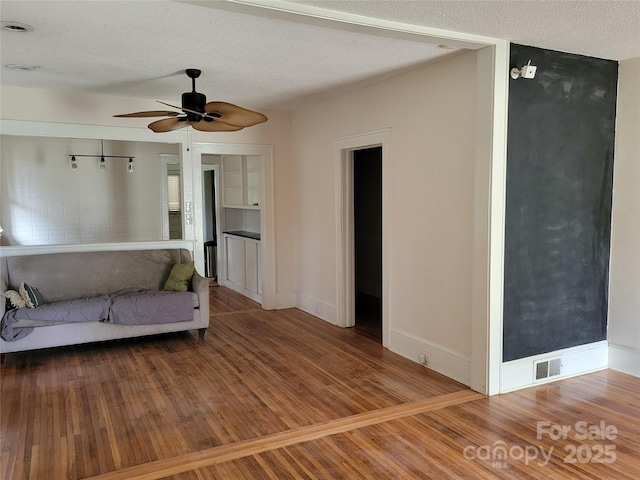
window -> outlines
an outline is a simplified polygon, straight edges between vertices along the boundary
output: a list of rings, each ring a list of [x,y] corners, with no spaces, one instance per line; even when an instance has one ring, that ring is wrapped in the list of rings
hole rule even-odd
[[[181,209],[180,181],[179,175],[167,175],[168,183],[168,208],[170,213],[180,213]]]

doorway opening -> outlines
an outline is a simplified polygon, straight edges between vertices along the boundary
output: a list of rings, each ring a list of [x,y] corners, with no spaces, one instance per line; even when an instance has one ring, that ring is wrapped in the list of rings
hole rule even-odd
[[[382,343],[382,181],[382,146],[378,146],[353,151],[353,217],[354,249],[354,315],[356,332]]]
[[[381,233],[381,249],[379,272],[381,277],[373,283],[380,283],[376,290],[381,291],[379,306],[381,313],[381,342],[384,347],[389,347],[389,310],[390,306],[388,289],[389,260],[388,247],[390,224],[390,210],[389,201],[391,170],[390,128],[367,133],[349,136],[336,139],[335,158],[337,163],[336,190],[336,216],[339,220],[336,228],[337,256],[336,286],[337,312],[336,324],[342,327],[355,327],[356,279],[354,201],[354,156],[358,151],[378,148],[381,159],[380,215]]]
[[[218,186],[218,165],[203,165],[203,227],[204,255],[205,277],[217,282],[218,278],[218,232],[219,228],[218,221],[218,212],[219,206],[217,196]]]
[[[275,221],[274,208],[273,146],[268,145],[258,145],[203,143],[194,143],[194,155],[200,159],[200,169],[193,171],[198,177],[194,183],[194,198],[202,198],[202,203],[198,202],[195,206],[196,227],[194,232],[196,244],[204,245],[205,241],[204,210],[206,185],[204,171],[215,170],[214,178],[216,209],[216,264],[217,284],[230,287],[227,281],[229,277],[227,256],[229,252],[225,247],[226,231],[231,230],[247,230],[242,222],[238,225],[241,218],[244,223],[245,215],[236,215],[244,210],[252,210],[251,225],[257,225],[259,236],[259,242],[254,241],[254,248],[244,247],[244,267],[240,267],[245,273],[244,283],[246,288],[247,271],[252,280],[255,272],[258,276],[252,285],[260,286],[261,304],[263,309],[270,310],[276,307]],[[236,156],[252,159],[246,170],[247,174],[246,183],[240,183],[242,194],[239,199],[244,202],[246,197],[247,205],[233,204],[234,196],[228,198],[226,188],[234,182],[225,182],[226,175],[223,160],[228,156]],[[203,247],[194,250],[194,260],[197,266],[205,266]],[[261,167],[261,174],[259,180],[254,179],[252,164],[254,159],[258,161]],[[256,206],[254,201],[256,187],[261,191]],[[230,210],[237,210],[235,216],[228,214]],[[255,216],[259,217],[259,222],[253,222]],[[251,243],[249,238],[245,243]]]

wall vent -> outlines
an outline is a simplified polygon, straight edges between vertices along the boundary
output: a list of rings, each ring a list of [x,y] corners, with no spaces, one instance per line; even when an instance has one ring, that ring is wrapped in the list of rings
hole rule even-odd
[[[562,363],[560,358],[553,358],[540,361],[534,363],[534,373],[536,381],[560,375]]]

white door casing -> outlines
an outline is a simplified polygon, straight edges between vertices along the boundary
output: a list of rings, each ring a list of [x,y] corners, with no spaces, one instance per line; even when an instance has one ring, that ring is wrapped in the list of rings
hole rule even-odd
[[[353,151],[374,147],[382,147],[382,314],[382,345],[388,347],[389,333],[389,311],[388,280],[390,269],[389,253],[391,249],[389,244],[390,220],[391,152],[390,136],[391,128],[378,131],[338,138],[335,143],[336,176],[335,180],[336,192],[336,232],[337,258],[336,273],[337,325],[344,327],[355,326],[354,229],[353,192]]]

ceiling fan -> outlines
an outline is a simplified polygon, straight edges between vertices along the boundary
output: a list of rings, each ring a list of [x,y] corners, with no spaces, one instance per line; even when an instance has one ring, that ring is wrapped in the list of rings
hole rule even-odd
[[[134,118],[167,116],[167,118],[155,121],[149,124],[148,128],[157,133],[167,132],[190,126],[197,130],[206,132],[229,131],[235,131],[267,121],[267,117],[260,113],[226,102],[206,102],[206,96],[195,91],[195,79],[200,76],[201,71],[197,69],[186,69],[185,74],[192,79],[192,91],[182,93],[182,106],[178,107],[158,100],[158,103],[180,110],[181,112],[158,110],[115,115],[113,117],[130,117]]]

